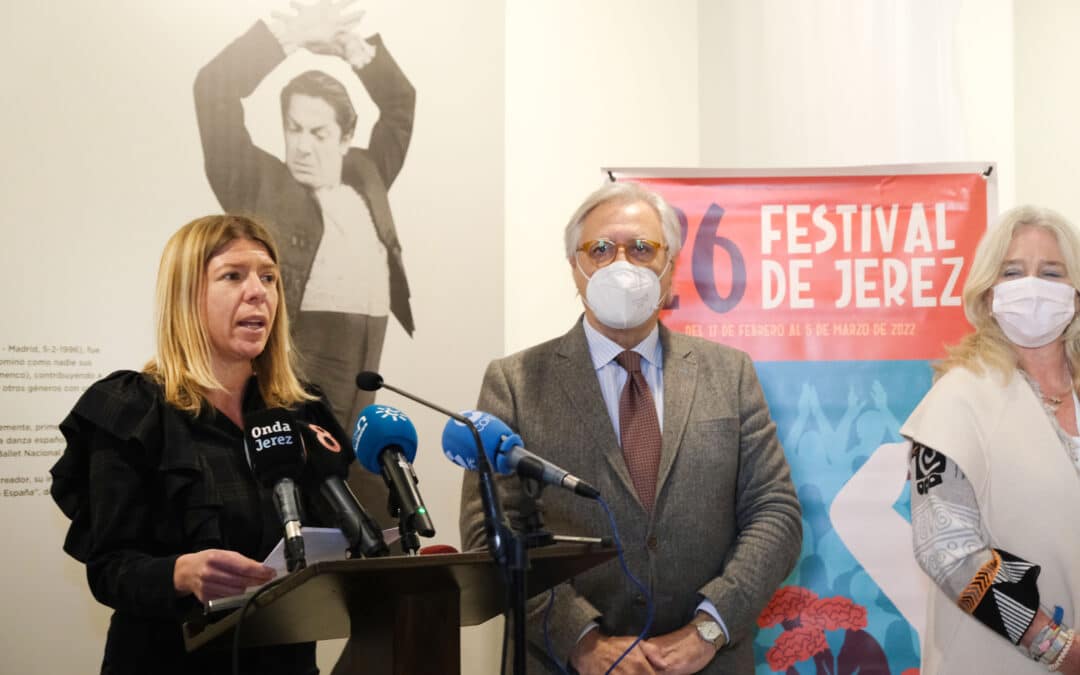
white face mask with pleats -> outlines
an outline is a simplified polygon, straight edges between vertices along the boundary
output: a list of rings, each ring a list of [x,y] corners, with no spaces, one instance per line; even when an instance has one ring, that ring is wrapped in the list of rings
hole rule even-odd
[[[1026,276],[1022,278],[1002,282],[993,287],[992,314],[1009,340],[1018,346],[1032,348],[1044,346],[1060,337],[1074,316],[1076,291],[1070,284],[1045,280],[1034,276]]]
[[[659,306],[661,290],[659,276],[650,269],[620,260],[596,270],[590,278],[578,265],[579,271],[588,279],[585,302],[600,322],[608,327],[621,330],[639,326],[649,319]],[[667,271],[666,263],[661,275]]]

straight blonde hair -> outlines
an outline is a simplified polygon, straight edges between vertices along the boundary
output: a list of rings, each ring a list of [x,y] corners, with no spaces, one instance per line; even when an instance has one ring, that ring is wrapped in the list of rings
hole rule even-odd
[[[212,347],[205,323],[202,300],[207,284],[206,273],[209,260],[231,242],[240,239],[252,240],[263,245],[275,263],[279,260],[278,250],[268,230],[252,218],[234,215],[213,215],[196,219],[180,228],[167,242],[160,261],[156,290],[156,355],[143,370],[162,386],[166,400],[175,407],[197,415],[208,402],[207,395],[210,391],[225,389],[212,371]],[[316,398],[305,390],[297,374],[291,342],[282,278],[278,275],[275,280],[279,301],[264,350],[251,362],[263,400],[270,407],[294,407],[298,404]]]
[[[1076,289],[1080,289],[1080,231],[1060,214],[1050,209],[1024,204],[1003,213],[996,224],[984,234],[978,245],[962,294],[965,316],[975,330],[955,345],[948,348],[946,358],[935,365],[935,379],[954,367],[963,367],[980,374],[987,368],[997,371],[1008,381],[1016,371],[1018,362],[1016,350],[992,316],[991,290],[1000,277],[1001,268],[1013,239],[1022,227],[1043,227],[1055,237],[1064,262],[1069,283]],[[1080,322],[1075,316],[1064,331],[1066,354],[1075,386],[1080,386]]]

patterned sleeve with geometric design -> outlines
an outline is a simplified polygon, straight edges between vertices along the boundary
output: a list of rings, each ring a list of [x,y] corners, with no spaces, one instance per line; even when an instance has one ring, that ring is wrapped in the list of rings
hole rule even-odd
[[[911,489],[911,509],[915,557],[923,569],[948,597],[986,626],[1017,645],[1039,609],[1039,594],[1036,581],[1041,568],[1006,551],[992,548],[982,523],[973,487],[958,466],[944,454],[917,442],[913,448],[910,464]]]

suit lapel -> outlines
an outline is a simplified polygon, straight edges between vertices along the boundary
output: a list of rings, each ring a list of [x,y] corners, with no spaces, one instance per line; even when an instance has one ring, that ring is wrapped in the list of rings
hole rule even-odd
[[[583,450],[594,453],[602,453],[626,490],[637,500],[637,496],[616,435],[605,405],[593,364],[582,324],[581,320],[564,336],[556,352],[561,357],[556,365],[560,370],[559,379],[563,392],[576,415],[579,428],[586,430],[582,438],[583,443],[589,443],[593,447]]]
[[[660,329],[660,337],[663,353],[664,406],[663,415],[662,451],[657,483],[657,496],[659,496],[670,473],[688,422],[690,410],[695,396],[697,379],[697,367],[693,351],[684,341],[680,335],[673,334],[661,324]]]

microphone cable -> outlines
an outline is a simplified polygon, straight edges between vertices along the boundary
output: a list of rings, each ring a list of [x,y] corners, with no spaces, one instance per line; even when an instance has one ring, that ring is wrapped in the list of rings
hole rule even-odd
[[[604,510],[611,526],[618,559],[625,576],[639,589],[646,601],[646,620],[643,628],[636,638],[611,665],[604,674],[610,675],[622,660],[643,640],[648,633],[654,620],[654,604],[652,596],[648,590],[631,572],[626,562],[623,548],[614,516],[609,506],[602,497],[597,496],[596,500]],[[565,675],[569,675],[567,670],[563,667],[562,662],[555,657],[549,634],[549,627],[550,611],[554,601],[555,591],[554,587],[549,590],[549,598],[544,612],[543,625],[543,632],[546,650],[549,658],[559,669]]]
[[[240,642],[241,627],[244,619],[249,610],[253,605],[255,600],[269,590],[279,585],[291,575],[285,574],[266,583],[249,596],[240,609],[236,625],[234,629],[232,648],[232,671],[233,675],[242,675],[239,666]]]

